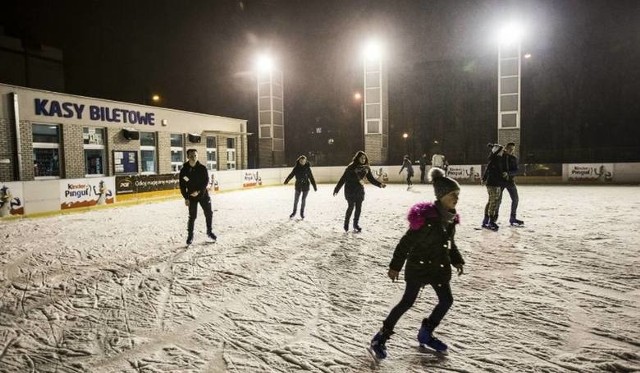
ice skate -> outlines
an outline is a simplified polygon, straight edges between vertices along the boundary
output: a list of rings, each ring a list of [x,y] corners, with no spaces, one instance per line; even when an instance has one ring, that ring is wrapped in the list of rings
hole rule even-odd
[[[217,241],[217,237],[213,232],[209,232],[207,235],[209,239],[208,243],[215,243]]]
[[[187,238],[186,243],[187,247],[188,247],[192,244],[193,240],[193,234],[189,234]]]
[[[524,226],[524,221],[514,218],[513,217],[510,221],[510,225],[515,227],[519,227]]]
[[[428,347],[438,352],[442,353],[446,353],[448,348],[447,345],[432,335],[432,329],[426,326],[422,326],[419,331],[417,338],[419,342],[421,347]]]
[[[378,361],[385,359],[388,355],[387,353],[386,342],[393,333],[388,331],[383,328],[383,329],[376,333],[370,343],[368,350],[374,359]]]

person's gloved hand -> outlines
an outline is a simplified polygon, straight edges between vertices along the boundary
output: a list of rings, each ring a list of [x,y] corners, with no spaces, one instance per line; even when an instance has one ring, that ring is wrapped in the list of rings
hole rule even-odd
[[[398,279],[399,275],[399,271],[393,270],[394,269],[389,269],[388,273],[388,277],[394,282]]]

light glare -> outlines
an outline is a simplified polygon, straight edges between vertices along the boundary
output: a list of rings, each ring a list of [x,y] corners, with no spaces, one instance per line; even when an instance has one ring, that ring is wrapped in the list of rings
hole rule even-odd
[[[258,70],[263,72],[267,72],[272,70],[274,66],[274,62],[272,58],[266,55],[260,55],[257,59],[256,65],[257,65]]]
[[[499,32],[498,36],[498,40],[500,44],[505,45],[510,45],[518,43],[522,40],[524,33],[523,26],[519,23],[515,22],[511,22],[503,27]]]
[[[369,60],[373,60],[380,59],[382,55],[382,48],[379,42],[375,41],[371,41],[366,44],[366,45],[364,49],[364,54],[365,58]]]

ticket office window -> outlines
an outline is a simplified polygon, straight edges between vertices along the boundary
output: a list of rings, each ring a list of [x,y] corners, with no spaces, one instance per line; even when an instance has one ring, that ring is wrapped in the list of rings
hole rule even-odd
[[[217,170],[217,144],[216,137],[206,137],[206,147],[207,165],[207,169],[211,171]]]
[[[85,174],[86,177],[97,176],[104,176],[106,168],[105,130],[104,128],[83,127],[83,134]]]
[[[232,170],[236,169],[236,143],[235,138],[227,138],[227,168],[228,170]]]
[[[154,132],[140,132],[140,149],[141,171],[142,174],[153,174],[157,173],[157,165],[156,156],[157,152],[156,145],[156,137]]]
[[[60,125],[38,124],[33,124],[32,127],[34,175],[36,179],[56,178],[60,178],[60,166],[61,162],[60,155]]]
[[[171,157],[171,168],[173,172],[179,172],[183,165],[185,161],[184,142],[184,134],[170,134],[170,141],[171,149],[170,147]]]

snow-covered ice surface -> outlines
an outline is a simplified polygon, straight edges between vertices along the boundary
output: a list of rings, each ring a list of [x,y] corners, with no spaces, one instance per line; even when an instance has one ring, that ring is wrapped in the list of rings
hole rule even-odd
[[[365,347],[403,291],[404,281],[393,283],[385,276],[393,249],[407,227],[406,212],[413,203],[433,198],[431,185],[417,185],[409,192],[403,185],[390,185],[384,190],[367,185],[360,234],[344,233],[341,227],[346,204],[342,195],[332,197],[333,185],[320,185],[318,192],[308,194],[306,220],[288,219],[293,199],[292,186],[263,188],[214,195],[214,229],[220,238],[216,244],[204,244],[204,219],[200,209],[194,246],[185,249],[187,207],[178,199],[42,218],[0,221],[0,371],[5,372],[417,372],[429,371],[488,372],[545,372],[636,371],[640,369],[640,188],[615,186],[520,186],[520,217],[526,221],[526,228],[506,228],[510,198],[505,194],[501,211],[503,227],[497,233],[475,229],[481,221],[487,192],[480,186],[463,186],[458,209],[462,218],[456,241],[467,263],[464,275],[451,280],[455,302],[436,334],[451,347],[447,357],[418,350],[416,336],[420,321],[434,306],[435,294],[425,287],[414,307],[401,319],[388,345],[390,357],[376,366]]]

